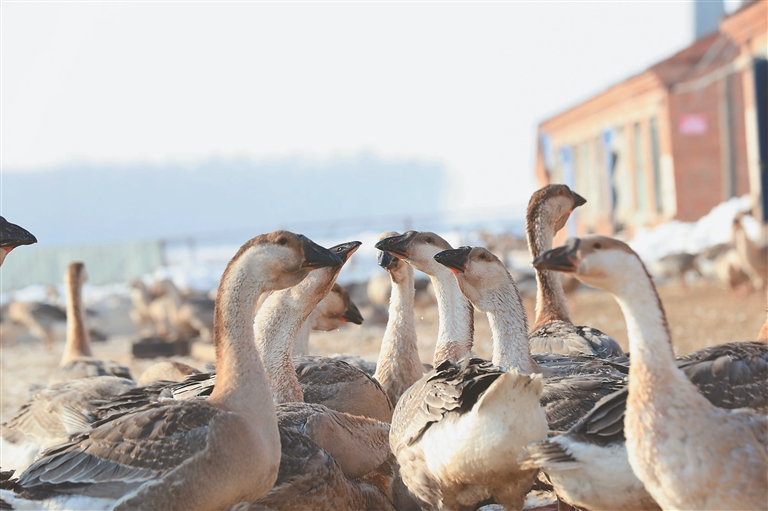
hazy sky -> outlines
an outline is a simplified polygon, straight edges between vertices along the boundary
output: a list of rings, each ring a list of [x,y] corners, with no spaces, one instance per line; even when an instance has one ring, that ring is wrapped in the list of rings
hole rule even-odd
[[[318,161],[368,150],[383,158],[417,158],[442,163],[453,177],[449,206],[462,209],[508,207],[519,210],[533,189],[536,123],[683,48],[691,41],[692,4],[672,1],[536,2],[484,3],[23,3],[2,2],[2,167],[4,172],[40,169],[64,163],[196,161],[212,157],[248,157],[258,161],[298,155]]]

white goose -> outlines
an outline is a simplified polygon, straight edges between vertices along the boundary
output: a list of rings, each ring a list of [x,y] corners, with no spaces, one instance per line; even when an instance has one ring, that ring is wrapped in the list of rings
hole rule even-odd
[[[581,481],[584,490],[572,495],[584,501],[604,477],[620,484],[611,507],[628,509],[634,498],[634,508],[653,509],[654,505],[643,498],[642,486],[662,509],[768,509],[768,418],[744,407],[730,411],[714,405],[700,393],[705,391],[717,405],[766,407],[767,366],[768,352],[761,343],[740,343],[709,348],[675,361],[664,311],[652,281],[639,257],[624,242],[599,236],[571,239],[564,246],[543,255],[533,264],[551,269],[572,272],[584,282],[612,293],[624,312],[629,331],[631,363],[628,396],[617,395],[604,399],[585,420],[594,427],[577,427],[562,443],[549,445],[549,452],[541,451],[543,465],[560,460],[567,472],[569,462],[576,467],[597,457],[596,443],[577,432],[591,430],[604,437],[602,444],[609,447],[613,455],[613,466],[607,465],[604,473],[591,474],[598,483]],[[624,432],[629,463],[642,485],[639,489],[622,467],[620,437]],[[622,411],[624,416],[623,431],[621,427]]]
[[[479,309],[488,311],[492,327],[517,336],[523,344],[503,346],[494,341],[494,364],[501,364],[501,368],[480,359],[466,357],[458,364],[447,360],[425,375],[404,393],[395,410],[389,442],[400,464],[403,481],[412,493],[429,505],[441,509],[473,509],[480,502],[490,499],[511,509],[521,509],[525,496],[532,484],[535,470],[520,467],[517,460],[528,440],[545,438],[548,430],[545,411],[540,402],[542,393],[541,376],[532,374],[535,364],[528,353],[527,328],[524,310],[513,281],[509,278],[496,283],[503,287],[486,300],[474,301],[475,296],[465,290],[465,294]],[[436,262],[449,271],[455,270],[441,255],[457,251],[449,250],[435,255]],[[512,306],[510,315],[508,295],[516,297],[519,307]],[[519,357],[511,352],[516,349],[521,352]]]
[[[48,383],[53,384],[80,378],[87,378],[95,376],[114,376],[122,378],[133,379],[129,369],[113,361],[103,360],[92,357],[89,334],[85,324],[85,314],[82,297],[82,288],[88,277],[84,263],[80,262],[72,262],[69,266],[64,278],[67,296],[66,312],[67,318],[66,341],[64,350],[59,367],[53,371],[49,377]]]
[[[571,321],[569,309],[559,274],[537,267],[536,272],[537,285],[536,314],[529,336],[532,353],[557,353],[567,355],[583,354],[608,358],[624,356],[624,352],[614,339],[598,330],[587,326],[575,326]],[[574,209],[586,203],[585,199],[563,184],[552,184],[535,191],[528,204],[526,216],[526,232],[530,253],[532,260],[552,248],[553,237],[565,224]]]
[[[436,367],[445,360],[458,361],[471,352],[473,344],[474,328],[474,309],[459,289],[450,271],[432,258],[438,253],[452,248],[448,242],[434,232],[410,230],[400,235],[386,237],[375,244],[376,248],[403,260],[414,268],[427,274],[432,282],[436,296],[439,315],[439,323],[433,363]]]
[[[271,488],[277,476],[280,457],[280,442],[275,411],[267,380],[253,337],[252,320],[258,298],[262,292],[290,287],[301,281],[313,268],[340,265],[341,259],[302,236],[284,230],[256,237],[244,244],[229,263],[222,277],[218,292],[214,333],[219,374],[218,383],[208,400],[170,400],[146,406],[125,414],[119,414],[94,424],[90,430],[75,437],[69,442],[50,449],[18,478],[17,485],[28,492],[54,492],[59,496],[33,503],[39,508],[41,504],[77,508],[85,507],[84,498],[98,499],[110,509],[224,509],[238,502],[257,499]],[[22,502],[6,490],[1,497],[15,507],[21,508]]]

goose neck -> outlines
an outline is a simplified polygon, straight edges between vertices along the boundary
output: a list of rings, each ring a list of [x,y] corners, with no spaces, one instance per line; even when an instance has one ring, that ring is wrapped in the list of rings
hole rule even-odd
[[[403,391],[421,377],[423,370],[418,351],[417,337],[414,319],[414,306],[415,292],[413,270],[410,266],[406,266],[402,278],[392,279],[392,292],[390,298],[389,317],[383,338],[374,378],[381,383],[387,392],[393,404],[399,399],[399,395],[395,395],[390,392],[390,388],[398,377],[405,379]]]
[[[625,317],[630,345],[630,355],[632,362],[630,369],[630,381],[635,383],[635,388],[642,387],[662,390],[670,385],[671,380],[687,382],[687,379],[676,366],[669,328],[663,306],[649,275],[644,271],[628,272],[615,293],[616,299]]]
[[[260,273],[249,272],[245,262],[239,259],[233,261],[225,272],[219,288],[214,317],[214,340],[216,349],[217,381],[209,400],[213,404],[226,408],[249,412],[275,410],[264,368],[254,341],[253,328],[253,318],[259,296],[268,288],[269,280],[268,276]]]
[[[493,337],[493,363],[505,370],[515,368],[521,372],[528,374],[541,371],[531,356],[528,338],[528,327],[524,307],[518,291],[512,281],[504,285],[489,297],[492,304],[488,309],[487,314]]]
[[[439,315],[439,322],[437,338],[433,363],[435,367],[446,360],[458,361],[470,352],[473,344],[474,326],[474,308],[461,291],[452,273],[447,269],[430,276],[435,291]]]
[[[532,328],[535,329],[547,323],[557,320],[571,323],[569,309],[563,288],[560,275],[553,271],[536,269],[537,291],[536,301],[535,318]],[[535,218],[534,225],[529,227],[527,231],[529,250],[532,260],[547,251],[552,249],[552,243],[555,232],[554,227],[539,213]]]
[[[314,311],[301,326],[295,336],[293,342],[292,357],[301,357],[309,354],[309,336],[310,338],[312,320],[314,316]]]
[[[316,306],[330,290],[338,273],[337,269],[322,268],[315,270],[301,282],[293,287],[272,293],[263,303],[256,317],[253,327],[256,345],[263,358],[269,384],[276,403],[303,402],[303,394],[296,375],[292,359],[294,338],[305,323],[310,329],[307,319]]]
[[[82,285],[74,279],[69,279],[68,283],[67,294],[68,298],[66,308],[67,321],[66,334],[66,341],[65,348],[60,365],[64,365],[78,358],[92,356],[88,333],[85,324],[85,317],[84,308],[82,302]]]

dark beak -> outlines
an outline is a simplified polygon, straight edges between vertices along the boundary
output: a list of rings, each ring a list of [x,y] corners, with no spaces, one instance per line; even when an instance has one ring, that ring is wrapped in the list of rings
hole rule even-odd
[[[304,255],[304,262],[302,268],[338,267],[343,265],[344,261],[328,249],[318,245],[309,239],[302,235],[298,235],[301,241]]]
[[[574,203],[573,209],[574,207],[574,209],[585,204],[587,202],[585,198],[573,191],[571,191],[573,197]]]
[[[345,263],[349,258],[363,243],[359,241],[352,241],[350,242],[344,243],[331,247],[329,250],[341,259]]]
[[[434,258],[437,262],[445,266],[453,271],[463,273],[465,269],[470,251],[471,251],[473,247],[466,246],[456,249],[443,251],[435,255]]]
[[[350,299],[348,303],[347,309],[343,315],[342,314],[342,319],[348,322],[359,325],[363,324],[364,319],[356,305]]]
[[[378,265],[387,270],[391,269],[396,263],[399,259],[391,254],[383,251],[378,251],[378,255],[377,259]]]
[[[410,252],[410,243],[413,237],[417,234],[416,231],[409,231],[401,235],[385,238],[376,243],[375,248],[389,253],[396,256],[407,258]]]
[[[0,217],[0,248],[5,248],[12,249],[18,246],[29,245],[37,243],[37,238],[25,229],[15,224],[9,222],[2,217]]]
[[[576,254],[580,240],[576,237],[568,240],[564,246],[556,248],[546,252],[535,259],[532,264],[533,267],[540,270],[550,270],[564,272],[575,272],[578,268],[578,261]]]

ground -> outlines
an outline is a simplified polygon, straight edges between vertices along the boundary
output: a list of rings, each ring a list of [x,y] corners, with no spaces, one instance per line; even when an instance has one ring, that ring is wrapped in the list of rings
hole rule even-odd
[[[686,290],[675,284],[660,286],[659,291],[668,316],[676,352],[682,354],[714,344],[755,339],[758,331],[765,320],[766,294],[733,295],[706,283],[693,283]],[[0,402],[2,423],[14,413],[27,397],[30,385],[45,384],[47,373],[57,365],[61,352],[61,343],[52,351],[47,350],[36,340],[28,336],[19,336],[15,345],[8,330],[3,330],[0,352]],[[628,348],[626,330],[622,314],[612,298],[605,293],[582,287],[580,291],[571,297],[573,323],[595,327],[615,337],[624,348]],[[127,306],[113,307],[112,312],[93,319],[99,328],[112,335],[108,341],[93,344],[94,356],[115,360],[130,366],[136,378],[153,361],[132,359],[131,344],[137,335],[127,315]],[[312,333],[311,342],[312,354],[352,353],[375,361],[384,331],[384,324],[359,326],[348,325],[336,331]],[[437,311],[433,306],[417,310],[416,318],[420,354],[423,361],[431,361],[437,329]],[[481,314],[475,314],[476,335],[475,350],[479,356],[490,358],[491,352],[490,332],[486,318]],[[186,357],[179,360],[202,369],[206,363],[212,363],[212,345],[199,344],[193,351],[194,357]],[[528,299],[525,303],[531,318],[533,313],[533,301]]]

